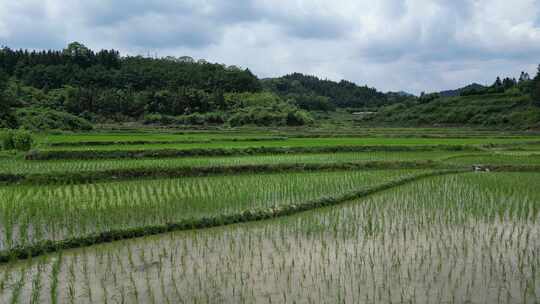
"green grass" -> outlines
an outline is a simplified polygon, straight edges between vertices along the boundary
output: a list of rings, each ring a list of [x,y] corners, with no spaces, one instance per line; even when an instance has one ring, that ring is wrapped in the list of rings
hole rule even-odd
[[[540,295],[538,280],[540,268],[540,194],[537,189],[538,173],[471,173],[428,179],[390,190],[346,204],[267,221],[237,225],[208,230],[179,232],[81,249],[19,263],[0,265],[0,302],[26,303],[33,297],[46,304],[57,298],[60,303],[90,303],[119,302],[163,303],[180,300],[187,303],[353,303],[360,302],[375,303],[534,303]]]

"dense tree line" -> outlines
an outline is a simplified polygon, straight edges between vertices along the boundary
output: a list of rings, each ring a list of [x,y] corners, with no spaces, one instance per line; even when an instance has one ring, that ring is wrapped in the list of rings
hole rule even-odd
[[[462,96],[480,95],[504,93],[513,91],[514,93],[525,94],[530,94],[534,80],[531,80],[529,74],[525,72],[521,72],[519,79],[507,77],[503,79],[497,77],[493,84],[489,86],[472,85],[461,90],[459,95]]]
[[[383,108],[374,115],[363,118],[365,122],[380,124],[386,124],[403,126],[466,125],[497,127],[529,128],[536,129],[540,128],[540,65],[537,74],[532,80],[526,72],[522,72],[518,79],[507,77],[503,78],[497,77],[492,85],[484,86],[473,84],[461,89],[426,94],[422,93],[420,97],[414,98]]]
[[[53,50],[43,51],[13,50],[6,47],[0,50],[0,89],[2,105],[0,115],[0,119],[4,125],[18,108],[36,108],[69,113],[93,121],[116,121],[139,120],[150,114],[159,114],[171,116],[202,114],[210,112],[224,112],[236,110],[231,103],[225,103],[225,95],[233,93],[259,93],[263,91],[259,79],[247,69],[206,62],[202,60],[197,61],[190,57],[181,57],[149,58],[138,56],[121,57],[118,51],[110,50],[93,51],[75,41],[60,51]],[[59,113],[47,113],[52,117]]]
[[[531,93],[531,97],[533,101],[536,106],[540,107],[540,65],[539,65],[537,70],[537,74],[533,80],[528,83],[530,83],[528,87]]]
[[[58,121],[65,121],[69,128],[89,129],[90,122],[144,121],[149,123],[206,124],[228,123],[232,125],[252,124],[263,125],[300,125],[312,121],[308,111],[333,111],[339,108],[368,108],[372,109],[393,104],[431,104],[441,99],[445,94],[424,94],[418,97],[403,93],[382,93],[373,88],[358,85],[344,80],[337,82],[297,73],[278,78],[260,80],[247,69],[208,62],[187,57],[150,58],[139,56],[121,56],[117,50],[94,51],[75,41],[62,50],[33,51],[15,50],[5,47],[0,50],[0,128],[22,126],[59,127]],[[540,106],[540,69],[534,78],[523,72],[519,78],[497,78],[491,86],[472,85],[452,92],[464,96],[503,93],[530,95],[534,104]]]
[[[8,97],[6,93],[6,89],[8,84],[8,75],[4,71],[4,70],[0,68],[0,128],[8,128],[16,126],[16,120],[13,114],[12,109],[12,101]]]
[[[202,60],[197,62],[191,58],[187,57],[176,58],[170,57],[157,59],[140,57],[120,57],[119,51],[111,50],[105,50],[94,52],[83,45],[75,42],[62,51],[39,51],[13,50],[6,48],[0,49],[0,67],[10,76],[22,81],[26,85],[41,89],[57,89],[67,85],[78,87],[89,87],[103,89],[117,89],[138,91],[147,90],[153,91],[186,86],[208,92],[214,91],[218,88],[225,91],[257,91],[261,89],[258,79],[248,70],[216,64],[208,63]]]
[[[365,86],[359,86],[352,82],[344,80],[337,82],[329,80],[322,80],[317,77],[295,73],[279,78],[263,80],[263,84],[266,89],[277,93],[282,96],[296,100],[303,108],[311,110],[330,110],[337,107],[344,108],[358,108],[380,106],[386,104],[388,101],[386,94]]]

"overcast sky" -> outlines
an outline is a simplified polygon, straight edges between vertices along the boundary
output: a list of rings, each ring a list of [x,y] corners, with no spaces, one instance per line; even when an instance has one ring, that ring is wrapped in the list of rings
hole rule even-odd
[[[540,0],[291,0],[88,0],[0,0],[0,44],[13,48],[44,49],[61,49],[70,41],[79,41],[93,49],[112,48],[120,50],[124,54],[151,54],[179,56],[185,55],[217,62],[249,68],[261,78],[279,76],[293,72],[301,72],[335,80],[346,79],[383,90],[403,90],[415,93],[459,87],[474,82],[491,83],[497,75],[517,77],[522,69],[534,74],[540,59]]]

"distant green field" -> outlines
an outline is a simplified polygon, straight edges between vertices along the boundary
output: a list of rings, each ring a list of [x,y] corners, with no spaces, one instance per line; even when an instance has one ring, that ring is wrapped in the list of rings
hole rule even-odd
[[[87,133],[71,134],[49,135],[41,136],[38,141],[49,144],[71,143],[84,142],[121,142],[142,141],[146,141],[150,142],[155,141],[168,141],[172,142],[179,141],[195,141],[228,140],[235,139],[240,140],[244,139],[263,138],[261,139],[276,137],[276,135],[257,133],[248,133],[224,132],[220,133],[200,132],[199,133],[194,132],[190,133]]]
[[[19,159],[0,158],[0,173],[21,174],[34,174],[72,172],[84,172],[125,169],[158,168],[168,169],[172,168],[193,167],[228,166],[256,165],[267,164],[341,163],[348,162],[383,161],[408,161],[431,160],[435,161],[445,158],[461,155],[465,152],[439,151],[416,152],[367,152],[345,153],[298,154],[264,155],[242,156],[212,157],[160,158],[137,159],[85,160],[62,160],[40,161],[27,161]]]
[[[338,138],[291,138],[285,141],[281,140],[255,141],[251,142],[241,141],[231,142],[233,141],[217,141],[198,143],[166,144],[146,144],[120,145],[116,144],[106,145],[100,145],[74,146],[66,147],[62,146],[54,147],[45,147],[41,150],[50,151],[63,151],[68,150],[79,151],[92,150],[96,151],[133,150],[181,149],[234,148],[265,147],[316,147],[339,146],[409,146],[432,145],[476,145],[499,144],[522,143],[540,141],[540,137],[492,138],[388,138],[384,137],[378,138],[369,137],[363,138]]]
[[[325,129],[316,129],[288,130],[278,129],[274,130],[270,129],[255,129],[251,130],[247,129],[222,131],[165,130],[157,132],[152,130],[115,132],[70,133],[60,134],[44,134],[39,137],[39,142],[52,144],[67,143],[74,143],[83,141],[114,142],[145,141],[178,141],[191,140],[195,141],[216,140],[222,139],[224,140],[248,138],[295,137],[383,137],[387,136],[402,137],[440,137],[444,138],[453,137],[475,138],[480,137],[531,137],[526,133],[507,131],[480,130],[470,129],[418,128],[362,128],[354,129],[348,128],[343,130],[335,129],[330,131]]]

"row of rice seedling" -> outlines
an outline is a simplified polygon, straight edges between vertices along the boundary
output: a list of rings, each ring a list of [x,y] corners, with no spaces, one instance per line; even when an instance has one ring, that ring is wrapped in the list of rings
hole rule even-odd
[[[328,130],[269,130],[261,130],[217,131],[169,130],[136,130],[136,132],[116,132],[112,131],[104,132],[82,133],[48,134],[39,137],[39,141],[43,143],[52,145],[85,142],[137,142],[142,141],[146,142],[153,141],[163,142],[170,141],[182,141],[191,140],[196,141],[219,140],[228,140],[232,138],[243,139],[257,138],[266,139],[274,137],[287,138],[291,137],[300,138],[349,137],[392,137],[445,138],[463,138],[486,137],[497,138],[520,137],[535,135],[530,133],[506,131],[479,130],[461,129],[445,129],[439,128],[435,129],[423,128],[361,128],[355,130],[347,129],[345,132],[333,129],[330,133]]]
[[[419,170],[391,170],[387,171],[300,173],[202,177],[161,180],[152,180],[74,185],[40,186],[9,186],[0,188],[0,250],[29,246],[45,240],[65,240],[112,231],[119,231],[185,221],[219,219],[240,214],[245,211],[286,206],[293,206],[326,197],[330,198],[427,172]]]
[[[264,222],[252,223],[200,231],[187,231],[73,250],[22,262],[0,265],[0,303],[189,303],[522,303],[535,303],[540,296],[540,220],[539,216],[540,194],[537,190],[538,173],[471,173],[463,175],[427,179],[343,205]]]
[[[104,140],[95,141],[62,142],[43,143],[40,145],[51,147],[64,147],[62,148],[70,147],[93,146],[125,145],[147,145],[184,144],[198,144],[216,142],[225,144],[229,142],[249,142],[272,141],[284,141],[288,139],[287,137],[233,137],[229,138],[207,138],[203,139],[193,138],[188,138],[180,140],[135,140],[103,141]]]
[[[40,137],[40,142],[48,145],[75,144],[82,142],[111,143],[152,142],[201,141],[226,140],[224,141],[235,139],[239,140],[250,139],[270,139],[275,138],[279,140],[286,137],[269,134],[266,132],[236,132],[230,131],[226,132],[222,131],[218,132],[197,132],[193,131],[187,132],[182,132],[176,131],[166,132],[155,130],[151,130],[143,133],[141,129],[136,132],[122,132],[80,133],[52,134],[47,134]]]
[[[307,146],[287,147],[289,146],[275,147],[221,148],[168,149],[118,150],[32,150],[24,156],[26,160],[64,160],[75,159],[79,160],[92,159],[132,159],[155,158],[191,157],[214,156],[239,156],[281,154],[311,154],[330,153],[365,152],[415,152],[438,151],[459,151],[476,152],[486,150],[480,147],[457,145],[445,145],[429,146],[421,145],[387,146],[382,145],[370,146],[363,145],[347,146],[330,146]]]
[[[376,138],[371,137],[357,138],[340,137],[316,138],[290,138],[286,141],[280,140],[273,140],[254,142],[246,141],[210,142],[206,143],[156,144],[127,145],[121,144],[99,145],[90,145],[66,147],[60,146],[46,147],[42,150],[53,151],[63,151],[67,150],[78,151],[111,151],[134,150],[152,150],[175,149],[194,149],[239,148],[280,147],[317,147],[340,146],[426,146],[449,145],[453,146],[474,145],[502,145],[506,144],[540,142],[539,138],[531,136],[529,137],[489,138],[393,138],[386,137]]]
[[[540,153],[536,154],[521,154],[521,155],[512,153],[510,154],[487,154],[476,154],[456,155],[447,157],[444,162],[459,165],[472,165],[476,164],[491,165],[540,165]]]
[[[108,181],[154,179],[227,175],[284,173],[291,172],[327,172],[331,171],[376,170],[418,169],[461,170],[469,170],[467,166],[449,165],[440,162],[426,161],[366,161],[362,162],[307,163],[295,163],[259,164],[231,166],[175,167],[165,168],[143,168],[80,172],[71,172],[40,174],[0,174],[0,182],[4,185],[40,185],[77,184],[94,183]],[[522,171],[524,166],[490,166],[488,170],[507,171]],[[540,166],[535,167],[527,166],[525,171],[540,171]]]
[[[127,169],[166,169],[188,167],[204,167],[227,166],[291,164],[336,163],[374,161],[410,161],[431,160],[436,161],[444,158],[463,155],[462,151],[415,151],[413,152],[359,152],[337,153],[291,154],[234,156],[206,157],[174,158],[121,159],[74,160],[28,161],[21,159],[0,159],[0,174],[39,174],[87,172]],[[476,152],[481,155],[486,152]]]

